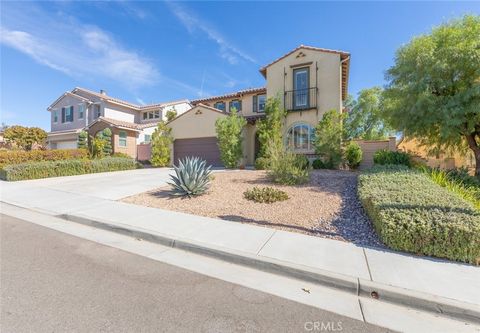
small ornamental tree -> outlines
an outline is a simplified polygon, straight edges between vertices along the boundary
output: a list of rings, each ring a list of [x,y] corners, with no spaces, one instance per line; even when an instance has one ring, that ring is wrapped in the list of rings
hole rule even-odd
[[[174,107],[172,109],[167,111],[166,114],[167,122],[169,122],[173,120],[177,115],[177,112]]]
[[[88,149],[88,133],[85,131],[81,131],[79,134],[77,143],[77,147],[80,149]]]
[[[171,129],[162,121],[160,121],[152,135],[151,142],[151,157],[150,162],[153,166],[162,167],[170,165],[171,151],[171,146],[173,142],[173,138],[171,134]]]
[[[99,132],[95,137],[91,136],[90,137],[90,154],[91,158],[100,158],[104,157],[104,153],[105,141],[101,132]]]
[[[342,124],[341,120],[342,118],[338,111],[334,110],[326,112],[315,128],[315,138],[314,142],[315,152],[325,161],[327,168],[337,168],[341,162],[342,158],[341,142],[342,138]]]
[[[105,128],[102,132],[102,137],[105,142],[104,144],[103,151],[103,152],[105,156],[109,156],[111,155],[113,151],[112,144],[112,131],[109,129],[111,128]]]
[[[431,33],[413,38],[410,42],[397,51],[394,65],[387,72],[388,84],[384,93],[384,112],[391,125],[396,129],[403,132],[408,137],[413,137],[425,146],[440,149],[460,149],[467,146],[472,150],[476,161],[476,175],[480,177],[480,15],[468,15],[460,19],[449,22],[433,29]]]
[[[228,116],[217,119],[215,124],[221,160],[226,168],[237,168],[239,161],[243,154],[242,147],[242,130],[246,124],[246,120],[238,114],[236,109],[232,109]]]
[[[268,98],[265,107],[265,119],[257,121],[258,136],[260,144],[260,157],[271,158],[268,155],[268,151],[275,151],[282,150],[283,144],[282,133],[286,115],[286,111],[281,106],[280,98]],[[274,146],[270,149],[267,149],[267,145]]]

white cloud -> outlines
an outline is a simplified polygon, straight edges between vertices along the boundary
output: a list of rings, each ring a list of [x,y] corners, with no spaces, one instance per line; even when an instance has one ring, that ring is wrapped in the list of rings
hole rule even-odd
[[[196,31],[200,31],[207,35],[209,39],[214,41],[219,47],[219,52],[220,56],[231,64],[236,64],[240,58],[249,62],[256,63],[256,60],[245,52],[237,48],[228,41],[216,30],[207,22],[196,17],[193,13],[189,12],[181,5],[175,2],[167,1],[166,3],[169,8],[191,34],[195,33]]]
[[[15,49],[29,56],[39,63],[77,78],[82,77],[100,77],[112,79],[129,88],[134,89],[154,83],[159,77],[158,71],[151,61],[134,50],[126,48],[107,32],[97,27],[80,24],[76,19],[58,14],[54,17],[38,8],[32,8],[32,14],[14,10],[8,13],[7,22],[2,18],[2,24],[0,32],[0,43]]]
[[[141,105],[146,105],[146,103],[141,98],[137,97],[136,99],[137,103],[139,103]]]

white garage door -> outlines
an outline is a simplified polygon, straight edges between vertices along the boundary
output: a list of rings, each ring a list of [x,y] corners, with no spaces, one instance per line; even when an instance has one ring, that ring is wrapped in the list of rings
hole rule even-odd
[[[58,141],[56,144],[56,149],[76,149],[77,147],[77,141]]]

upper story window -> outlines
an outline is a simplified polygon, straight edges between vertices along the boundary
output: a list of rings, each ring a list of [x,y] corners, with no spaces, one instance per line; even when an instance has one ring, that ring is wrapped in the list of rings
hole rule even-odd
[[[160,119],[160,111],[158,110],[154,111],[144,112],[143,115],[143,120],[154,119]]]
[[[234,107],[238,113],[239,112],[242,110],[242,104],[241,100],[231,100],[229,104],[229,111],[231,112]]]
[[[266,99],[266,95],[255,95],[257,96],[253,96],[253,112],[264,112],[265,110]]]
[[[63,107],[62,110],[62,123],[69,122],[73,122],[73,106],[69,106],[67,107]]]
[[[119,131],[119,146],[122,147],[126,147],[127,145],[127,135],[126,131]]]
[[[53,121],[54,123],[58,123],[58,110],[53,110]]]
[[[286,140],[285,145],[294,151],[302,152],[300,151],[310,151],[314,149],[313,143],[315,135],[315,129],[310,125],[306,123],[296,123],[289,128],[285,140]]]
[[[308,107],[309,98],[309,67],[293,69],[293,104],[294,108],[304,108]]]
[[[100,104],[94,104],[93,107],[94,113],[94,117],[95,119],[101,116],[101,108]]]
[[[226,111],[226,106],[225,102],[221,101],[214,103],[214,108],[215,108],[222,111]]]
[[[83,119],[84,117],[85,109],[85,105],[83,104],[79,104],[78,107],[78,119]]]

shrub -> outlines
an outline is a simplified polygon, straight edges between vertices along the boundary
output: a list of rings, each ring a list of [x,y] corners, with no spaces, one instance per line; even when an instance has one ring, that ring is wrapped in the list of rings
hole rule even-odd
[[[255,161],[255,169],[258,170],[263,170],[268,169],[269,165],[269,161],[267,158],[263,157],[258,157]]]
[[[304,155],[297,155],[298,157],[299,163],[301,167],[308,170],[310,167],[310,162],[308,158]]]
[[[81,160],[65,160],[53,161],[31,162],[24,163],[13,165],[9,165],[0,170],[0,178],[4,180],[12,181],[33,179],[53,177],[77,175],[92,173],[125,170],[135,169],[137,166],[135,161],[130,158],[117,158],[109,157],[104,159],[90,160],[85,159]]]
[[[342,117],[340,113],[335,110],[327,111],[315,128],[315,139],[314,141],[315,151],[325,162],[328,168],[337,169],[342,159],[341,149],[342,127]]]
[[[378,150],[374,155],[373,159],[375,164],[384,165],[390,164],[395,165],[404,165],[410,167],[412,164],[410,155],[407,153],[398,151]]]
[[[105,142],[103,149],[103,155],[105,156],[109,156],[111,155],[113,151],[112,144],[112,130],[111,132],[110,128],[105,128],[102,132],[102,137]]]
[[[312,163],[313,170],[314,169],[325,169],[326,167],[325,163],[320,159],[315,159]]]
[[[7,165],[17,164],[22,163],[28,162],[49,161],[66,160],[73,159],[88,159],[88,151],[84,149],[60,149],[58,150],[34,150],[30,151],[14,150],[16,151],[4,150],[0,151],[0,167]]]
[[[253,189],[250,189],[244,192],[244,197],[249,200],[259,203],[270,203],[287,200],[289,198],[286,192],[270,187],[258,188],[260,187],[253,187]]]
[[[128,154],[119,152],[116,152],[111,155],[112,157],[116,157],[131,158]]]
[[[354,142],[350,142],[347,146],[345,152],[345,158],[350,169],[355,169],[359,166],[363,156],[362,150],[358,144]]]
[[[309,179],[309,168],[305,168],[305,160],[300,156],[290,151],[269,147],[270,164],[268,173],[274,182],[285,185],[296,185],[306,183]]]
[[[97,133],[96,137],[90,136],[90,157],[93,158],[103,158],[104,156],[104,151],[106,143],[107,142],[103,139],[103,135],[101,133]]]
[[[77,147],[80,149],[88,149],[88,132],[84,131],[81,131],[79,134],[77,143]]]
[[[184,159],[179,160],[179,165],[173,167],[177,176],[169,175],[174,183],[167,183],[172,186],[174,195],[179,196],[187,196],[189,197],[202,194],[208,189],[210,181],[211,166],[206,167],[206,161],[196,157],[187,157]]]
[[[151,143],[151,157],[150,161],[152,165],[158,167],[162,167],[170,165],[171,151],[171,146],[173,142],[173,138],[171,134],[171,129],[162,121],[158,123],[158,124],[152,136]]]
[[[218,141],[218,144],[220,152],[220,157],[223,163],[226,168],[234,168],[238,167],[238,163],[243,154],[242,149],[242,130],[246,124],[246,120],[238,114],[236,110],[231,110],[230,114],[226,117],[218,118],[215,124]]]
[[[470,203],[436,184],[424,174],[401,165],[375,167],[370,171],[359,176],[358,194],[364,207],[372,221],[377,232],[384,243],[393,249],[472,263],[480,258],[480,215]]]
[[[447,173],[447,177],[451,180],[458,181],[466,185],[467,186],[472,186],[480,188],[480,177],[476,176],[471,176],[469,173],[467,168],[461,167],[463,168],[453,169],[448,171]]]

